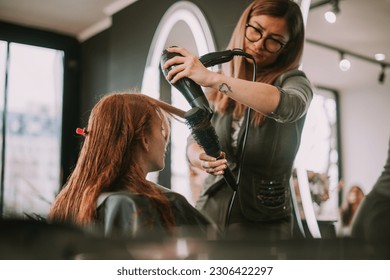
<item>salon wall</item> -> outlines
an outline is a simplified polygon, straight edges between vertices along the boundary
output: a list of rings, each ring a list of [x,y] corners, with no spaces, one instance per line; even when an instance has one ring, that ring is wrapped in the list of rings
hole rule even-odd
[[[98,97],[107,91],[137,88],[141,88],[143,72],[146,61],[148,49],[160,20],[168,8],[177,1],[167,0],[144,0],[136,2],[114,15],[112,27],[82,43],[82,52],[83,64],[81,117],[83,121],[87,119],[87,112],[93,105]],[[389,81],[384,85],[378,85],[375,80],[372,85],[351,91],[343,91],[339,89],[340,104],[341,146],[341,153],[343,176],[346,188],[355,183],[362,185],[367,192],[375,182],[379,175],[385,161],[389,137],[390,99]],[[242,11],[250,1],[201,0],[192,1],[203,11],[213,34],[217,50],[225,49],[235,24]],[[321,85],[332,89],[333,85]],[[310,59],[315,62],[315,57]]]
[[[345,188],[348,188],[354,184],[360,185],[366,193],[370,190],[381,173],[386,160],[390,136],[390,81],[386,81],[383,85],[374,80],[371,84],[364,88],[341,92],[340,97],[341,140],[343,163],[343,175]]]
[[[82,52],[82,60],[81,64],[82,74],[81,96],[80,96],[82,119],[86,122],[89,116],[89,115],[84,113],[96,104],[97,98],[101,95],[106,93],[108,89],[109,76],[108,75],[110,36],[110,30],[105,30],[97,35],[93,38],[83,43],[81,48]]]
[[[141,88],[144,69],[149,48],[156,29],[166,10],[177,1],[167,0],[154,1],[150,0],[142,0],[134,3],[113,16],[113,23],[110,29],[103,31],[104,35],[99,34],[82,43],[83,70],[83,82],[82,93],[83,99],[82,110],[88,109],[93,105],[89,100],[95,100],[96,96],[106,91]],[[222,49],[226,47],[235,23],[241,12],[250,1],[197,0],[192,2],[203,11],[208,22],[211,27],[217,49]],[[105,72],[107,78],[103,78]]]

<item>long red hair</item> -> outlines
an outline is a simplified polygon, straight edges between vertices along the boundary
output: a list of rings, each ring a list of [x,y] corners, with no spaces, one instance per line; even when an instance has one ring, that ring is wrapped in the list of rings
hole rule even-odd
[[[142,139],[150,134],[152,123],[162,116],[165,112],[175,108],[142,94],[134,93],[113,93],[103,97],[92,109],[86,130],[86,135],[74,170],[53,204],[48,218],[58,221],[74,223],[84,225],[92,223],[96,216],[97,199],[101,193],[127,190],[133,193],[147,196],[153,200],[167,227],[172,228],[175,222],[169,202],[165,195],[150,182],[145,177],[136,161],[137,153],[141,152]],[[170,128],[168,121],[165,117],[166,127]],[[179,113],[173,110],[169,113]]]

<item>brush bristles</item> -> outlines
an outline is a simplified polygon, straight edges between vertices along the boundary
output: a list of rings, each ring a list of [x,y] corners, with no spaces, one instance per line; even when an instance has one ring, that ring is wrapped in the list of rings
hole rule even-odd
[[[208,114],[203,110],[197,107],[195,107],[188,111],[185,115],[186,123],[189,127],[191,129],[191,133],[198,144],[203,147],[203,148],[208,155],[218,158],[221,152],[221,149],[218,137],[214,128],[211,124]]]

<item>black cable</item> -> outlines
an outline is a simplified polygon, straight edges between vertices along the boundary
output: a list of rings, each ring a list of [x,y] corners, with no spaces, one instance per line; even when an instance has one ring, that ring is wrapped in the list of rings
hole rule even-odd
[[[236,184],[236,189],[233,193],[230,201],[225,223],[226,227],[228,225],[230,221],[230,217],[236,194],[238,190],[241,177],[242,163],[243,165],[246,143],[249,129],[250,121],[250,117],[252,110],[249,106],[247,109],[246,116],[246,121],[244,129],[245,129],[244,134],[243,143],[242,141],[241,155],[238,166],[238,172]],[[251,58],[253,62],[253,74],[252,81],[254,82],[256,81],[257,65],[255,59],[251,56],[245,56]]]

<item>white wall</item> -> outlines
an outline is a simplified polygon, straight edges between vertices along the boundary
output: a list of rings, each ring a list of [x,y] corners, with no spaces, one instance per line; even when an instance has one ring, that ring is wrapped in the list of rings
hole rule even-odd
[[[368,87],[344,92],[340,92],[340,115],[342,159],[344,186],[344,190],[348,189],[352,184],[358,184],[364,189],[366,194],[371,189],[382,171],[387,155],[390,133],[390,81],[387,80],[385,84],[374,83]]]

